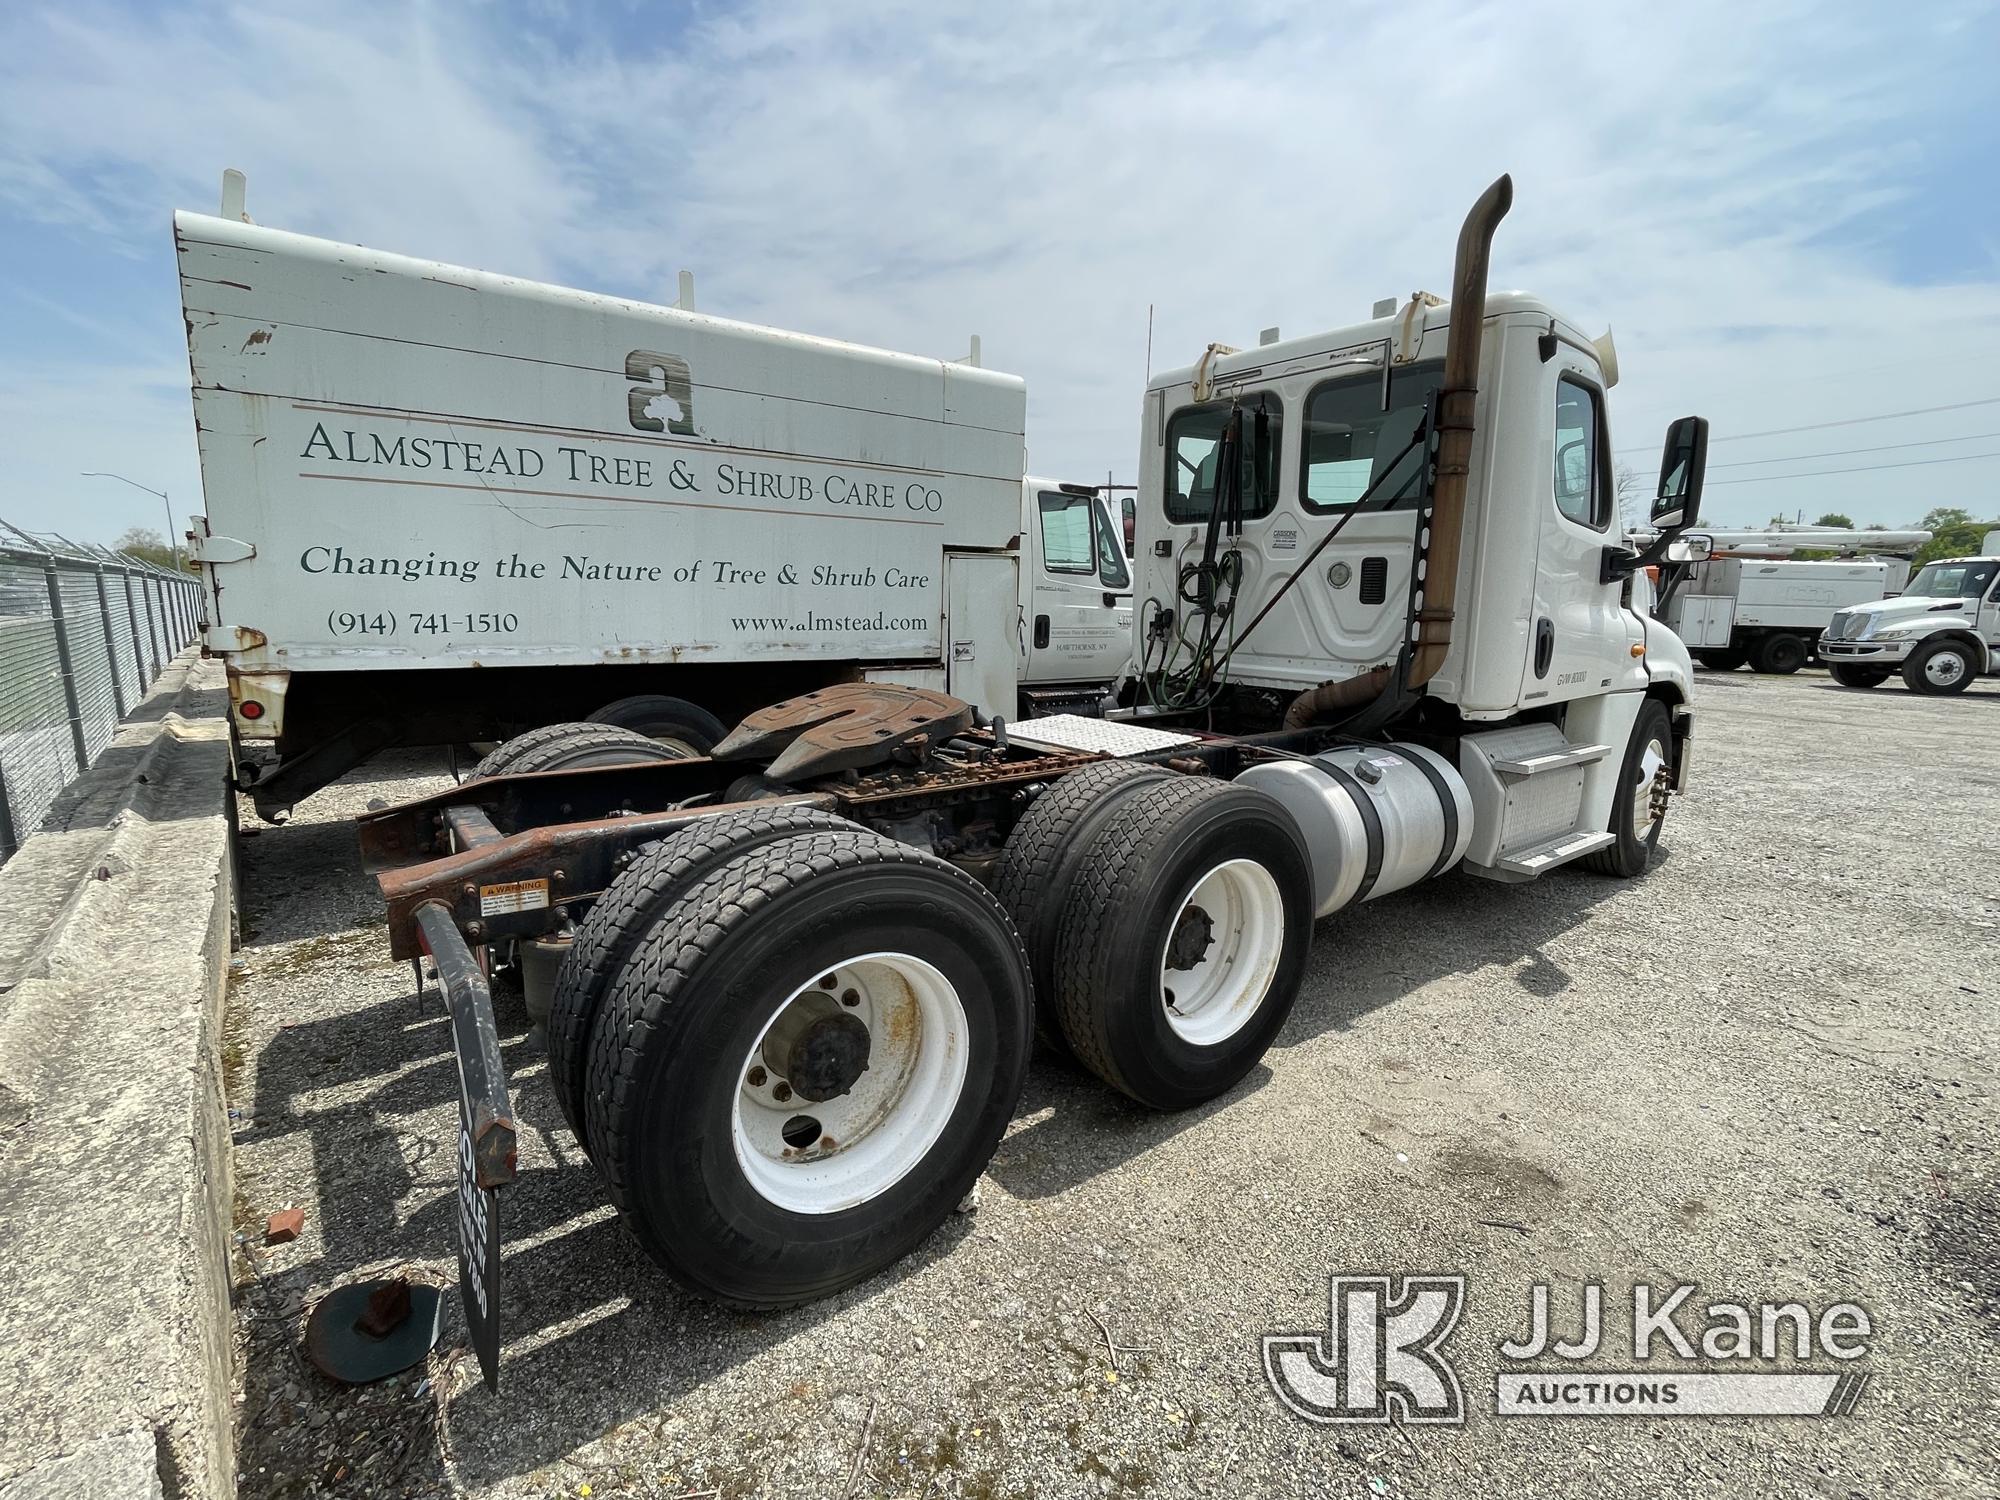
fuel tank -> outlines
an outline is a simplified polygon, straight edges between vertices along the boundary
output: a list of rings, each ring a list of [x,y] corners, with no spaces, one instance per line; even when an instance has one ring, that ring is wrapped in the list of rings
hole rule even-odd
[[[1473,826],[1468,788],[1456,768],[1429,749],[1408,742],[1383,745],[1346,747],[1315,756],[1266,762],[1246,770],[1236,780],[1268,792],[1286,806],[1300,826],[1310,853],[1317,916],[1326,916],[1350,904],[1397,891],[1450,868],[1464,856]]]

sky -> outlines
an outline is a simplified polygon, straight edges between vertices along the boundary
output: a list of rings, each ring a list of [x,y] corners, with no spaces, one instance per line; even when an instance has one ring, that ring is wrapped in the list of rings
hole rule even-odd
[[[89,541],[164,522],[160,500],[90,469],[170,493],[177,526],[201,503],[169,213],[215,209],[224,167],[244,170],[257,223],[663,303],[689,268],[701,311],[949,359],[980,334],[985,365],[1026,377],[1031,470],[1085,481],[1134,475],[1151,312],[1151,367],[1185,366],[1212,340],[1247,346],[1269,325],[1291,337],[1362,320],[1376,299],[1447,288],[1457,222],[1487,181],[1511,171],[1516,203],[1495,244],[1493,286],[1536,291],[1586,328],[1614,330],[1623,379],[1610,398],[1614,451],[1649,475],[1667,421],[1692,411],[1713,421],[1706,520],[1727,526],[1837,510],[1864,524],[1908,525],[1937,505],[2000,517],[2000,124],[2000,10],[1994,3],[1854,4],[1300,4],[603,3],[15,4],[0,24],[0,519]]]

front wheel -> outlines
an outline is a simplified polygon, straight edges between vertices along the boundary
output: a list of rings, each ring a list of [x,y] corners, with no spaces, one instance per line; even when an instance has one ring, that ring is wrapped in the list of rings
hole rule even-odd
[[[1020,941],[997,901],[968,875],[932,855],[859,829],[801,833],[736,855],[687,889],[637,946],[614,981],[593,1027],[586,1106],[589,1134],[610,1194],[644,1249],[689,1291],[735,1307],[770,1310],[829,1295],[885,1268],[928,1236],[974,1186],[1006,1127],[1022,1086],[1030,1043],[1030,987]]]
[[[1902,675],[1910,690],[1922,695],[1939,696],[1955,695],[1966,691],[1977,671],[1977,662],[1971,648],[1963,642],[1948,639],[1922,644],[1907,658],[1902,668]]]
[[[1586,869],[1620,878],[1632,878],[1644,873],[1650,862],[1665,810],[1657,811],[1656,786],[1661,772],[1672,768],[1672,717],[1666,705],[1656,699],[1646,699],[1639,712],[1621,765],[1608,831],[1614,836],[1614,843],[1578,861]]]
[[[1829,667],[1830,674],[1835,682],[1845,687],[1856,689],[1872,689],[1887,680],[1892,673],[1890,668],[1874,667],[1849,664],[1834,664]]]

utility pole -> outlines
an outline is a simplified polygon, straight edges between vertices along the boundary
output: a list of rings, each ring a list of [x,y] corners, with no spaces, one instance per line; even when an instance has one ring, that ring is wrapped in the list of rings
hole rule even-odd
[[[81,477],[107,477],[115,479],[154,495],[162,500],[167,520],[167,530],[166,535],[176,570],[183,571],[181,554],[175,529],[170,500],[166,492],[153,489],[119,474],[100,471],[85,471]]]

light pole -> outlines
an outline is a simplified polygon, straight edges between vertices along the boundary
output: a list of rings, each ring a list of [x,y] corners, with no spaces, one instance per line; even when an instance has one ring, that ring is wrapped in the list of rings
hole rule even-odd
[[[166,537],[176,569],[181,570],[181,558],[175,533],[170,500],[166,492],[153,489],[119,474],[101,471],[84,471],[81,477],[110,477],[154,495],[162,500],[168,522]]]

